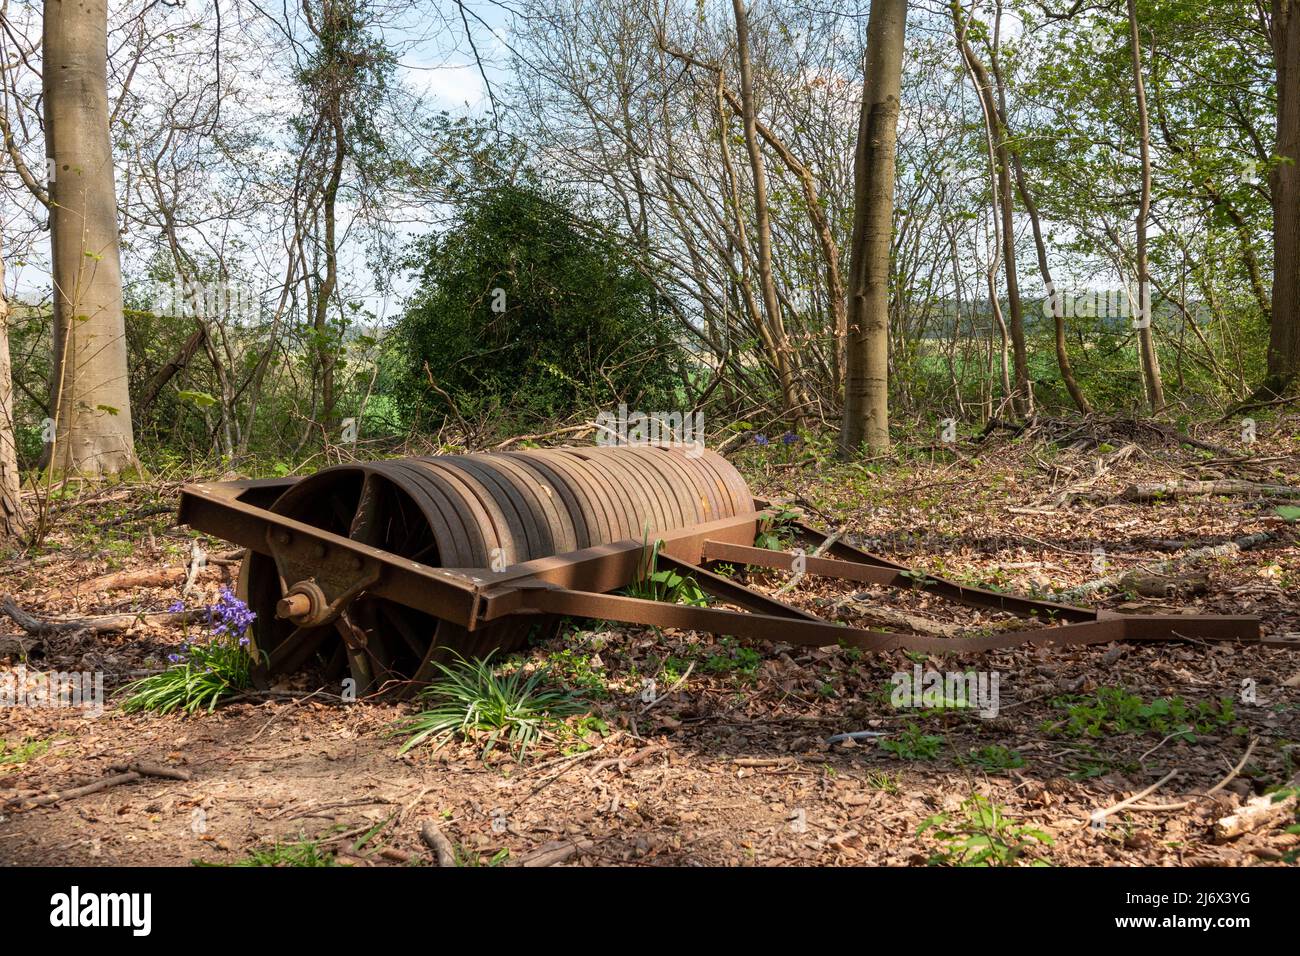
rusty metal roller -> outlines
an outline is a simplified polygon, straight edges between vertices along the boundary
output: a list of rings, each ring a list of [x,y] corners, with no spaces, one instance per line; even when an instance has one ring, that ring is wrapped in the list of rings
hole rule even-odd
[[[425,565],[450,569],[495,569],[620,541],[653,541],[657,533],[754,513],[753,499],[742,477],[725,459],[705,449],[686,446],[602,447],[598,446],[399,459],[336,466],[304,478],[279,497],[270,511]],[[362,690],[394,682],[426,682],[448,651],[480,656],[495,648],[510,649],[524,642],[531,631],[554,622],[538,616],[512,618],[472,631],[357,587],[342,613],[318,615],[325,623],[313,624],[313,603],[323,600],[306,583],[297,594],[272,557],[252,552],[241,573],[241,589],[258,617],[253,631],[258,649],[269,657],[269,674],[293,672],[317,656],[331,679],[349,670]],[[332,582],[337,592],[348,582]]]

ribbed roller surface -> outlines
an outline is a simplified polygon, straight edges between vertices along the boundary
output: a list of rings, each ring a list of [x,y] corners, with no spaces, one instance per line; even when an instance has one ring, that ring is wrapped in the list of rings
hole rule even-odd
[[[741,475],[724,459],[709,450],[659,446],[611,447],[596,446],[388,460],[331,467],[302,480],[282,495],[270,510],[424,564],[448,568],[496,568],[624,540],[654,540],[657,533],[754,512],[753,500]],[[260,651],[272,652],[286,641],[306,643],[325,665],[327,676],[340,676],[348,666],[363,688],[403,679],[428,680],[447,650],[480,656],[495,648],[517,647],[537,623],[537,618],[509,620],[473,632],[396,603],[364,593],[349,605],[348,622],[366,636],[364,655],[335,635],[338,622],[307,630],[274,617],[281,587],[273,560],[253,553],[242,570],[242,589],[258,616],[254,631]]]

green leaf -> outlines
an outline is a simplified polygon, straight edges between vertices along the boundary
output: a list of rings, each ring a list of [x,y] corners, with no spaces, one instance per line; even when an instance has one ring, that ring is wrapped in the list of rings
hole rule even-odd
[[[207,393],[194,391],[180,390],[178,393],[178,397],[185,401],[190,402],[199,407],[205,407],[213,405],[217,402],[216,398]]]

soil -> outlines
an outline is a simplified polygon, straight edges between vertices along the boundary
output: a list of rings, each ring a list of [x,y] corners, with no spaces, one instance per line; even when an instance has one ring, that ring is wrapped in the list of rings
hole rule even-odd
[[[1229,842],[1215,843],[1212,824],[1244,801],[1292,779],[1300,762],[1300,648],[1185,642],[1010,651],[940,658],[758,644],[690,632],[574,626],[525,655],[589,701],[596,716],[538,744],[521,759],[473,740],[401,752],[389,729],[415,706],[369,701],[345,704],[303,675],[269,695],[248,696],[193,717],[122,713],[112,693],[130,680],[159,669],[196,625],[146,617],[118,634],[66,629],[37,635],[0,613],[0,669],[104,672],[109,701],[104,713],[10,706],[0,710],[0,864],[236,864],[290,845],[313,844],[316,857],[358,866],[430,864],[420,827],[431,820],[450,841],[461,864],[666,865],[916,865],[959,862],[961,831],[990,831],[979,807],[993,805],[1006,821],[993,829],[996,862],[1066,865],[1281,865],[1299,849],[1285,817]],[[756,494],[791,501],[816,524],[925,573],[1021,592],[1058,593],[1107,572],[1142,568],[1195,549],[1267,532],[1264,544],[1196,566],[1207,578],[1178,597],[1149,597],[1103,589],[1085,599],[1112,610],[1259,615],[1266,635],[1300,634],[1300,542],[1281,500],[1238,495],[1129,502],[1121,494],[1132,482],[1232,478],[1286,485],[1300,483],[1300,443],[1294,418],[1263,428],[1254,444],[1242,446],[1231,428],[1197,434],[1202,448],[1118,422],[1045,423],[1028,433],[993,432],[983,441],[902,449],[894,457],[852,466],[834,464],[801,442],[748,446],[734,456]],[[0,590],[29,624],[208,605],[238,571],[229,543],[200,539],[217,557],[181,595],[195,534],[171,523],[176,484],[108,488],[60,501],[45,546],[14,555],[0,565]],[[823,615],[875,625],[842,601],[848,597],[966,633],[1005,626],[1005,616],[958,607],[919,592],[881,592],[808,578],[782,597]],[[997,716],[956,708],[899,708],[891,704],[891,676],[916,668],[998,674]],[[188,781],[149,776],[40,807],[31,801],[112,776],[114,766],[142,761],[189,772]],[[1153,794],[1099,821],[1095,815],[1172,774]],[[747,583],[774,592],[789,576],[751,574]],[[886,735],[830,744],[830,736],[858,730]]]

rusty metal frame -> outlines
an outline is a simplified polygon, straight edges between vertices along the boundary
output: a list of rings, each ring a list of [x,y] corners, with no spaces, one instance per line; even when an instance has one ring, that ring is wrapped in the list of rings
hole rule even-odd
[[[953,601],[1036,619],[1040,626],[964,638],[946,638],[863,629],[826,620],[714,572],[711,567],[721,562],[780,571],[794,570],[797,555],[752,546],[761,523],[776,518],[777,511],[756,500],[760,510],[656,534],[659,562],[693,576],[703,591],[746,610],[678,605],[611,594],[637,580],[654,548],[652,540],[626,540],[518,563],[496,572],[483,568],[439,568],[419,563],[272,512],[268,505],[294,482],[288,481],[191,484],[181,489],[180,520],[196,529],[218,536],[275,559],[286,594],[294,583],[283,576],[309,575],[337,611],[364,580],[364,590],[475,631],[508,619],[534,615],[567,615],[658,627],[682,628],[799,645],[844,645],[870,651],[908,650],[927,653],[976,653],[1022,646],[1080,645],[1118,641],[1194,640],[1294,645],[1295,638],[1261,638],[1259,618],[1240,616],[1118,614],[972,587],[910,571],[903,565],[828,537],[798,521],[791,525],[799,541],[823,548],[826,556],[802,556],[804,574],[884,587],[922,590]]]

